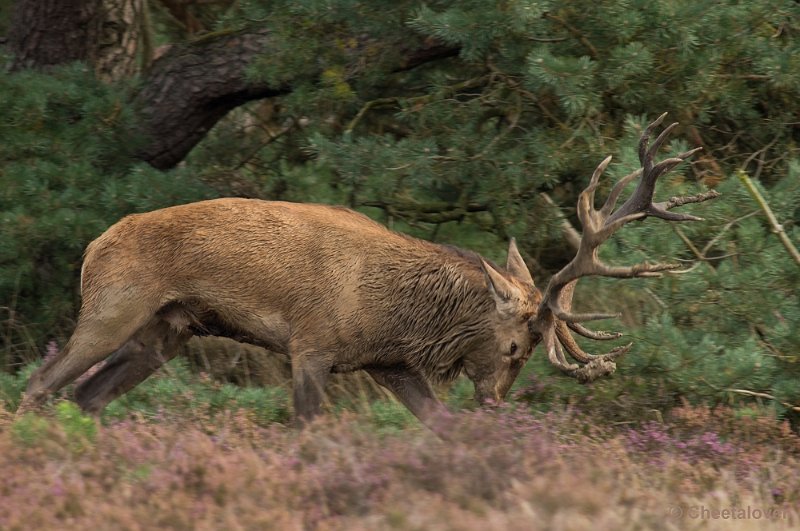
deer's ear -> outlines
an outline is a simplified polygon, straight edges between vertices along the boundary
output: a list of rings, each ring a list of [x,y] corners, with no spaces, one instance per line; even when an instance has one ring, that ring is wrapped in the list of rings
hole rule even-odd
[[[511,274],[519,280],[531,286],[536,286],[527,266],[524,261],[517,247],[515,238],[511,238],[509,245],[507,263],[506,267],[510,274]]]
[[[481,264],[487,283],[488,289],[494,300],[498,311],[503,318],[509,318],[516,315],[522,296],[520,290],[510,282],[499,272],[489,264],[485,260],[481,259]]]

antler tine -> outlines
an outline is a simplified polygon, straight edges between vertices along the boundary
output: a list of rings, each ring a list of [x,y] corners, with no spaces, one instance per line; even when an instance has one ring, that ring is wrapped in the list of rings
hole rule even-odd
[[[576,323],[617,318],[622,315],[619,313],[598,312],[582,313],[573,313],[564,311],[557,307],[551,309],[554,315],[559,319],[563,321]]]
[[[616,369],[615,359],[623,355],[631,348],[632,344],[617,347],[608,353],[601,356],[591,356],[584,353],[586,361],[583,366],[567,362],[563,350],[561,343],[552,328],[542,336],[550,363],[563,372],[575,378],[583,384],[614,373]],[[576,354],[570,351],[571,356],[576,357]],[[577,351],[584,352],[577,347]]]
[[[629,278],[652,277],[660,277],[662,272],[680,269],[680,265],[676,264],[662,263],[656,263],[652,264],[647,262],[642,263],[629,266],[608,266],[604,264],[600,264],[601,267],[598,270],[598,274],[603,276],[615,278]]]
[[[609,340],[616,339],[623,336],[623,334],[619,332],[611,332],[596,330],[592,330],[585,327],[581,324],[577,322],[571,322],[567,321],[566,324],[572,331],[584,337],[595,340]]]
[[[673,123],[661,133],[652,146],[648,148],[647,141],[650,128],[649,126],[641,138],[646,142],[640,146],[640,160],[643,165],[649,160],[649,166],[652,180],[654,181],[663,174],[669,171],[676,165],[690,157],[698,151],[702,150],[702,146],[680,154],[673,158],[667,159],[663,161],[654,167],[652,165],[652,160],[657,150],[665,140],[669,132],[679,124]],[[604,205],[600,210],[601,214],[606,217],[610,216],[625,186],[635,179],[643,174],[645,168],[640,168],[621,179],[614,185]],[[686,215],[686,220],[691,220],[702,219]],[[687,201],[682,204],[699,201]],[[642,146],[644,149],[644,155],[642,155]],[[652,178],[653,174],[656,178]],[[681,206],[677,204],[673,206]]]
[[[572,319],[564,319],[567,316],[562,313],[560,318],[559,314],[555,314],[559,320],[555,322],[555,329],[557,340],[563,347],[570,354],[572,358],[581,363],[590,363],[593,359],[600,358],[607,355],[596,356],[589,354],[582,350],[571,335],[568,328],[573,326],[578,327],[579,333],[583,335],[583,332],[606,339],[619,337],[623,334],[601,332],[595,333],[578,324]],[[564,311],[568,312],[571,308],[573,293],[578,281],[576,280],[569,283],[562,289],[559,301],[563,300],[564,307]],[[569,315],[570,318],[574,318],[576,316]]]
[[[602,174],[610,163],[612,159],[612,155],[609,155],[597,166],[592,175],[590,182],[585,191],[591,194],[591,204],[594,205],[594,193],[599,183],[599,179]]]
[[[698,203],[714,199],[722,195],[714,189],[709,191],[690,196],[674,196],[667,201],[653,204],[649,215],[670,221],[701,221],[705,218],[703,218],[688,214],[667,212],[673,208],[692,203]]]
[[[678,122],[674,122],[665,128],[647,150],[646,156],[652,161],[660,149],[661,146],[669,135],[672,130],[680,124]]]
[[[556,339],[554,330],[552,329],[543,334],[542,338],[550,363],[564,372],[570,373],[580,368],[575,364],[571,364],[567,362],[562,348]]]
[[[548,302],[547,307],[554,316],[562,321],[571,322],[582,322],[596,320],[600,320],[619,317],[619,313],[599,313],[601,312],[577,314],[571,312],[572,300],[575,287],[578,279],[577,278],[566,283],[560,290],[557,296],[550,298]]]
[[[648,175],[652,167],[652,157],[648,157],[650,150],[648,149],[650,136],[653,130],[660,125],[668,113],[666,111],[654,121],[647,126],[641,136],[639,141],[638,148],[639,159],[644,171],[644,175]]]
[[[635,171],[620,179],[613,187],[607,198],[607,199],[600,211],[602,215],[606,217],[610,215],[616,205],[618,199],[625,186],[642,174],[642,168],[640,168]]]
[[[621,355],[620,346],[605,354],[599,355],[590,354],[581,349],[569,331],[568,324],[563,321],[556,322],[556,335],[558,340],[566,351],[577,361],[581,363],[588,363],[595,359],[604,359],[613,360]],[[631,343],[627,345],[626,351],[633,345]],[[618,338],[621,334],[617,334]],[[607,336],[605,339],[609,339]]]
[[[675,158],[669,158],[662,161],[653,167],[649,175],[647,175],[647,179],[654,184],[658,179],[662,175],[670,171],[679,164],[685,160],[681,158],[673,157]]]
[[[583,270],[582,276],[592,275],[616,278],[629,278],[660,277],[662,272],[680,269],[680,265],[676,264],[662,263],[651,264],[646,262],[629,266],[609,266],[596,259],[589,267]],[[618,317],[622,314],[603,312],[574,313],[563,307],[564,301],[571,301],[572,294],[567,295],[562,293],[560,297],[550,297],[547,301],[547,309],[560,320],[572,323],[576,323],[614,318]],[[578,278],[574,278],[570,283],[577,283]]]
[[[638,151],[642,167],[619,180],[612,188],[603,206],[598,211],[594,206],[595,194],[601,175],[611,161],[610,156],[603,160],[594,171],[588,185],[579,195],[577,212],[583,228],[583,233],[578,250],[573,260],[552,277],[543,295],[536,318],[532,321],[531,330],[542,337],[550,363],[584,383],[614,372],[616,367],[614,360],[629,350],[632,344],[616,348],[606,354],[594,355],[585,352],[576,342],[570,331],[591,339],[601,340],[619,338],[621,334],[590,330],[579,323],[586,321],[617,317],[619,314],[599,313],[572,313],[572,299],[579,277],[592,275],[621,278],[650,277],[661,276],[661,272],[679,269],[676,264],[646,262],[629,266],[608,266],[597,257],[597,248],[628,222],[651,216],[671,221],[701,220],[693,215],[670,212],[673,208],[692,203],[697,203],[716,198],[720,195],[714,190],[690,196],[677,196],[663,202],[653,203],[653,195],[657,179],[697,152],[700,148],[690,150],[654,164],[655,156],[677,123],[670,124],[650,144],[650,136],[666,117],[665,112],[646,127],[639,140]],[[625,187],[637,177],[641,177],[631,196],[615,211],[616,204]],[[564,351],[577,361],[581,366],[567,362]]]
[[[601,231],[595,234],[593,240],[599,244],[605,242],[609,237],[620,229],[624,225],[631,221],[642,219],[648,215],[644,212],[635,212],[611,221],[611,217],[607,219]]]
[[[600,177],[612,160],[612,156],[608,156],[597,166],[593,173],[588,186],[583,190],[579,196],[577,213],[583,227],[594,226],[595,222],[594,217],[595,207],[594,209],[595,192],[599,184]]]
[[[679,160],[683,161],[693,156],[696,153],[703,150],[703,146],[700,146],[684,152],[677,155],[673,158],[681,159]]]

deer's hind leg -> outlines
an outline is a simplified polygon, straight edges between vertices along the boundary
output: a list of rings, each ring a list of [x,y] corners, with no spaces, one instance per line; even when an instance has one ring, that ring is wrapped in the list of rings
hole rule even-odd
[[[90,368],[118,349],[141,327],[145,324],[150,316],[143,312],[123,315],[115,313],[112,317],[100,317],[95,314],[81,317],[72,336],[61,353],[46,362],[32,374],[22,403],[19,408],[17,414],[21,414],[42,404],[48,397],[73,381]]]
[[[112,401],[141,383],[162,366],[177,355],[179,349],[192,335],[187,328],[176,329],[169,322],[157,316],[137,332],[119,349],[110,356],[99,370],[75,389],[75,398],[80,407],[86,412],[97,415]]]
[[[47,361],[31,375],[22,404],[18,407],[17,415],[39,406],[51,395],[72,382],[93,366],[121,348],[134,334],[151,321],[159,307],[159,300],[164,294],[151,290],[145,282],[124,283],[105,281],[104,277],[94,274],[96,281],[88,288],[83,289],[83,303],[75,330],[63,350],[55,357]]]

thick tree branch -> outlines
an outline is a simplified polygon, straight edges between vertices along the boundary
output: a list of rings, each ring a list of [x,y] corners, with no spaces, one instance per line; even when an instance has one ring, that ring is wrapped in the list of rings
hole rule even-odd
[[[248,101],[282,95],[293,91],[292,82],[274,83],[267,81],[254,81],[246,75],[247,69],[259,55],[270,53],[270,31],[263,30],[258,32],[229,34],[206,38],[196,42],[174,47],[154,63],[153,67],[143,80],[142,88],[134,99],[139,111],[142,128],[150,140],[138,154],[141,159],[160,169],[174,167],[203,138],[210,128],[230,110]],[[403,49],[385,68],[390,72],[397,72],[411,69],[427,62],[457,55],[458,48],[445,46],[436,41],[429,40],[416,47]],[[355,64],[366,59],[357,52],[350,60]],[[369,48],[361,45],[356,50]]]
[[[410,48],[407,46],[402,47],[403,52],[397,63],[391,70],[393,72],[407,71],[429,62],[445,58],[458,56],[460,51],[460,47],[443,44],[435,39],[429,38],[424,41],[420,46]]]
[[[210,128],[230,110],[248,101],[288,93],[290,87],[252,82],[246,75],[247,67],[269,46],[269,35],[267,31],[246,34],[232,34],[173,47],[154,63],[134,101],[138,109],[142,127],[150,142],[137,154],[141,159],[160,169],[167,169],[177,164],[206,134]]]

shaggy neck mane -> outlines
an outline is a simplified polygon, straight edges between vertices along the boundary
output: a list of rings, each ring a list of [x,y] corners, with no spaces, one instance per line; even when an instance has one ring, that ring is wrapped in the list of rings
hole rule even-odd
[[[397,333],[395,337],[404,338],[391,346],[405,351],[405,358],[412,361],[412,367],[434,382],[450,382],[461,373],[463,356],[476,340],[484,339],[486,333],[486,319],[493,309],[494,304],[487,290],[478,254],[455,247],[435,244],[430,249],[433,255],[411,257],[395,270],[390,272],[394,277],[394,288],[385,302],[389,304],[388,323]],[[401,304],[409,300],[426,301],[421,305]]]

